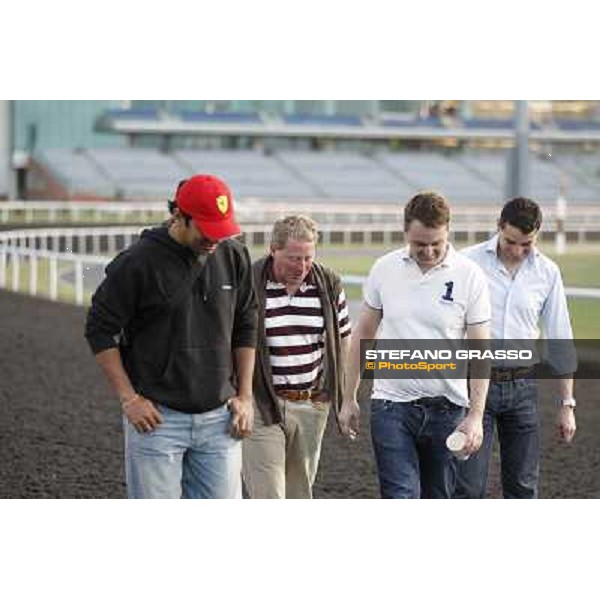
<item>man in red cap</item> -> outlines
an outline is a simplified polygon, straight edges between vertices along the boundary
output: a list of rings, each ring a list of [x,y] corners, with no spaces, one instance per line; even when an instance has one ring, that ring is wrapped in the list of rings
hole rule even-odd
[[[235,220],[231,192],[225,183],[212,175],[197,175],[180,183],[174,201],[168,203],[172,216],[167,225],[143,231],[138,241],[122,252],[107,266],[105,278],[94,294],[86,323],[86,336],[95,357],[120,400],[124,418],[126,475],[129,498],[241,498],[241,438],[250,434],[253,422],[252,378],[255,357],[257,312],[248,249],[232,238],[241,232]]]

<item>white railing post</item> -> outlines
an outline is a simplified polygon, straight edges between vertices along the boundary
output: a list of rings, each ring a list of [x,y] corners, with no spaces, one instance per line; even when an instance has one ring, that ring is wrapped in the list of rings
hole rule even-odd
[[[87,239],[85,235],[81,232],[77,235],[78,240],[78,244],[77,253],[83,255],[87,254]],[[72,248],[73,253],[74,253],[74,249]]]
[[[38,270],[38,263],[37,254],[33,251],[29,256],[29,293],[34,296],[38,295],[37,294]]]
[[[49,295],[50,299],[55,300],[58,298],[58,271],[57,256],[51,256],[49,260]]]
[[[75,262],[74,276],[75,278],[75,300],[77,305],[83,305],[83,268],[81,260],[77,259]]]
[[[20,263],[18,251],[14,250],[11,254],[12,276],[12,290],[16,292],[19,291],[20,285]]]
[[[0,288],[5,288],[6,284],[7,257],[7,252],[5,247],[0,247]]]

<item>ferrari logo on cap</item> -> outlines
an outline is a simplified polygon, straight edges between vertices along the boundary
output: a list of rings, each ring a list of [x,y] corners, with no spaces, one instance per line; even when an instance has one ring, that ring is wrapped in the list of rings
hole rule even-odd
[[[223,215],[227,213],[228,209],[229,201],[227,196],[223,195],[218,197],[216,201],[218,209]]]

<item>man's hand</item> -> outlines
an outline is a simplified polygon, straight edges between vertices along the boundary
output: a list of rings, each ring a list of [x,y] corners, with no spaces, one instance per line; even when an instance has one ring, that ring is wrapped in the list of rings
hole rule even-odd
[[[557,409],[556,422],[557,433],[559,440],[569,443],[571,442],[575,434],[576,428],[576,423],[575,414],[573,408],[568,406],[562,406]]]
[[[360,427],[360,408],[357,400],[353,398],[351,399],[344,399],[338,418],[339,425],[341,434],[346,437],[353,439],[358,435]]]
[[[249,436],[252,432],[254,416],[253,399],[251,395],[240,395],[229,398],[228,405],[232,415],[230,427],[230,433],[232,437],[239,439]]]
[[[155,429],[163,420],[161,415],[152,401],[138,394],[136,394],[129,399],[122,402],[122,408],[123,412],[129,421],[139,433],[148,433]]]
[[[483,438],[483,430],[482,417],[477,413],[470,412],[456,429],[466,434],[466,440],[463,453],[468,456],[475,453],[480,449]]]

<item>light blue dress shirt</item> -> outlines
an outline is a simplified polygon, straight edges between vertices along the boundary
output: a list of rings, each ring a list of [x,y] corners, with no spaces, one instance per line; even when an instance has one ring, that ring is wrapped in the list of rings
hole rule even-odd
[[[529,255],[520,266],[514,278],[497,256],[498,234],[489,240],[480,244],[463,249],[463,253],[474,261],[482,268],[488,279],[492,309],[491,331],[493,339],[514,340],[526,340],[537,339],[541,335],[550,340],[571,340],[573,337],[565,291],[559,267],[551,260],[534,247]],[[573,354],[567,364],[552,359],[551,352],[547,360],[563,374],[575,369]],[[561,347],[573,349],[570,344],[562,344]]]

